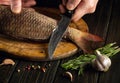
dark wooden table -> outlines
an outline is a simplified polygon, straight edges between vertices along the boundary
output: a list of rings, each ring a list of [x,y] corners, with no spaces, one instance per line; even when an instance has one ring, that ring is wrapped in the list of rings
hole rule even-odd
[[[48,62],[35,62],[18,59],[12,58],[15,62],[16,64],[13,66],[1,66],[0,69],[0,83],[63,83],[70,83],[70,80],[62,76],[62,75],[65,70],[61,68],[61,66],[60,65],[65,62],[72,58],[73,58],[79,55],[77,54],[76,53],[73,57],[67,58],[65,59]],[[117,42],[117,46],[118,44],[120,47],[120,0],[99,0],[99,2],[95,13],[86,15],[83,18],[87,23],[90,29],[90,32],[98,35],[103,38],[104,38],[105,42],[104,44],[106,44],[112,42]],[[84,71],[84,75],[82,76],[83,75],[78,76],[77,73],[77,71],[71,71],[74,77],[73,83],[120,83],[120,54],[119,52],[116,56],[112,57],[112,64],[109,70],[110,71],[104,72],[106,73],[96,71],[92,69],[88,69]],[[24,70],[24,68],[28,65],[34,65],[47,66],[46,72],[45,72],[38,70]],[[2,61],[5,57],[6,59],[5,53],[1,52],[0,53],[0,61]],[[19,72],[17,72],[18,69],[22,70]],[[9,58],[8,56],[7,58]],[[49,65],[50,63],[50,67]]]

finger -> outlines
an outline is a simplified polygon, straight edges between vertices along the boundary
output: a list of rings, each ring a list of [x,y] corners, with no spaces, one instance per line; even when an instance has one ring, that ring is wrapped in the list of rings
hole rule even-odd
[[[66,0],[62,0],[63,7],[64,6],[66,5]]]
[[[7,1],[11,1],[9,0],[0,0],[0,2]]]
[[[82,1],[76,9],[74,14],[72,18],[73,21],[77,21],[86,14],[86,4],[83,2]]]
[[[76,8],[81,1],[82,0],[68,0],[67,4],[67,8],[68,10],[72,10]]]
[[[11,9],[13,13],[17,13],[17,14],[21,12],[22,2],[21,0],[11,0],[11,4],[10,2],[11,6]]]
[[[65,9],[63,5],[61,4],[60,3],[59,8],[61,12],[61,13],[65,13]]]
[[[10,5],[10,1],[8,0],[0,0],[0,4],[5,5]]]
[[[76,9],[72,19],[73,21],[77,21],[78,20],[86,14],[91,13],[93,13],[95,11],[98,0],[91,0],[93,1],[89,0],[84,0],[86,1],[82,1],[78,6]],[[87,3],[87,1],[88,1],[88,2]]]
[[[3,5],[10,5],[10,1],[0,1],[0,4]]]
[[[24,1],[22,5],[25,7],[29,7],[35,5],[36,5],[36,1],[32,0],[28,0],[30,1],[25,2]]]

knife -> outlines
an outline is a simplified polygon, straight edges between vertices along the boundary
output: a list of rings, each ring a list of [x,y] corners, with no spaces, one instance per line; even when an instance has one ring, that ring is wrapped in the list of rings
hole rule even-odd
[[[67,10],[62,16],[61,14],[62,17],[60,21],[56,27],[55,30],[54,29],[50,39],[48,46],[48,55],[49,59],[52,59],[53,55],[54,52],[59,42],[62,38],[62,37],[64,34],[71,20],[73,14],[73,10]]]

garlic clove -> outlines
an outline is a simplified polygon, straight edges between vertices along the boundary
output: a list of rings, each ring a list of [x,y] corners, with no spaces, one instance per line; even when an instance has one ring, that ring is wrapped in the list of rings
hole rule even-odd
[[[105,56],[104,55],[105,60],[104,58],[103,62],[102,66],[103,64],[105,68],[104,67],[104,71],[107,71],[111,65],[111,61],[109,57]]]
[[[104,71],[104,68],[103,67],[98,60],[94,59],[92,62],[92,66],[97,70],[100,71]]]
[[[96,51],[96,56],[97,56],[95,60],[92,61],[92,63],[93,67],[100,71],[104,71],[104,72],[108,70],[111,65],[111,61],[109,57],[105,55],[103,55],[99,52],[101,51]]]
[[[68,71],[64,73],[64,77],[65,76],[69,78],[72,83],[73,80],[73,76],[71,72]]]
[[[15,65],[15,62],[11,59],[4,59],[0,65],[0,66],[5,65]]]

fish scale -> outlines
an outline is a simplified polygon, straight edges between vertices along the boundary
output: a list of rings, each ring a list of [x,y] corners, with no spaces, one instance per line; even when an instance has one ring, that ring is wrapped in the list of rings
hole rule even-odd
[[[23,52],[19,51],[19,48],[21,51],[21,47],[25,47],[23,45],[27,46],[26,45],[26,43],[20,43],[24,41],[13,41],[9,39],[13,38],[20,39],[26,40],[24,39],[36,40],[40,42],[41,41],[49,39],[50,36],[52,32],[55,28],[56,25],[57,27],[57,20],[51,18],[40,13],[38,13],[34,10],[30,8],[23,8],[21,13],[19,14],[13,14],[10,9],[9,7],[5,6],[0,6],[0,42],[0,50],[6,51],[10,53],[24,55],[32,56],[36,54],[35,59],[40,55],[40,49],[38,48],[37,52],[36,49],[34,51],[32,44],[35,42],[30,43],[29,41],[30,45],[29,45],[30,51],[29,49],[27,50],[23,48]],[[71,22],[65,34],[65,37],[71,40],[71,42],[73,42],[81,49],[86,53],[91,53],[93,48],[91,45],[94,42],[98,42],[103,41],[101,38],[95,35],[89,33],[88,31],[88,27],[84,20],[80,19],[79,21],[75,22]],[[66,52],[62,53],[64,52],[62,51],[70,50],[68,49],[72,47],[67,46],[67,48],[63,49],[62,48],[59,50],[55,52],[59,53],[58,52],[62,55],[66,55]],[[45,49],[47,49],[47,45],[43,45],[43,43],[38,43],[42,45],[41,46],[37,45],[41,48],[41,47],[45,47]],[[69,52],[67,51],[67,54],[70,54],[74,52],[72,51],[73,52],[69,51]],[[49,53],[45,53],[42,56],[47,57],[45,56]],[[67,44],[66,42],[64,47],[63,45],[62,47],[64,48]],[[54,54],[58,57],[60,55],[56,54]],[[18,46],[18,48],[15,47]],[[39,57],[40,59],[41,57],[41,56]],[[7,38],[6,36],[7,34]],[[11,45],[12,43],[12,47]],[[9,50],[8,48],[9,46]],[[46,50],[45,52],[47,52]],[[9,36],[11,37],[8,37]],[[61,44],[60,45],[61,47]],[[58,47],[59,49],[59,46]]]
[[[56,20],[42,14],[41,14],[30,8],[23,8],[21,13],[19,14],[14,14],[11,12],[9,7],[5,6],[0,6],[0,33],[6,35],[10,36],[14,38],[21,39],[39,40],[40,41],[45,40],[49,38],[51,34],[53,29],[54,29],[57,24],[57,21]]]

